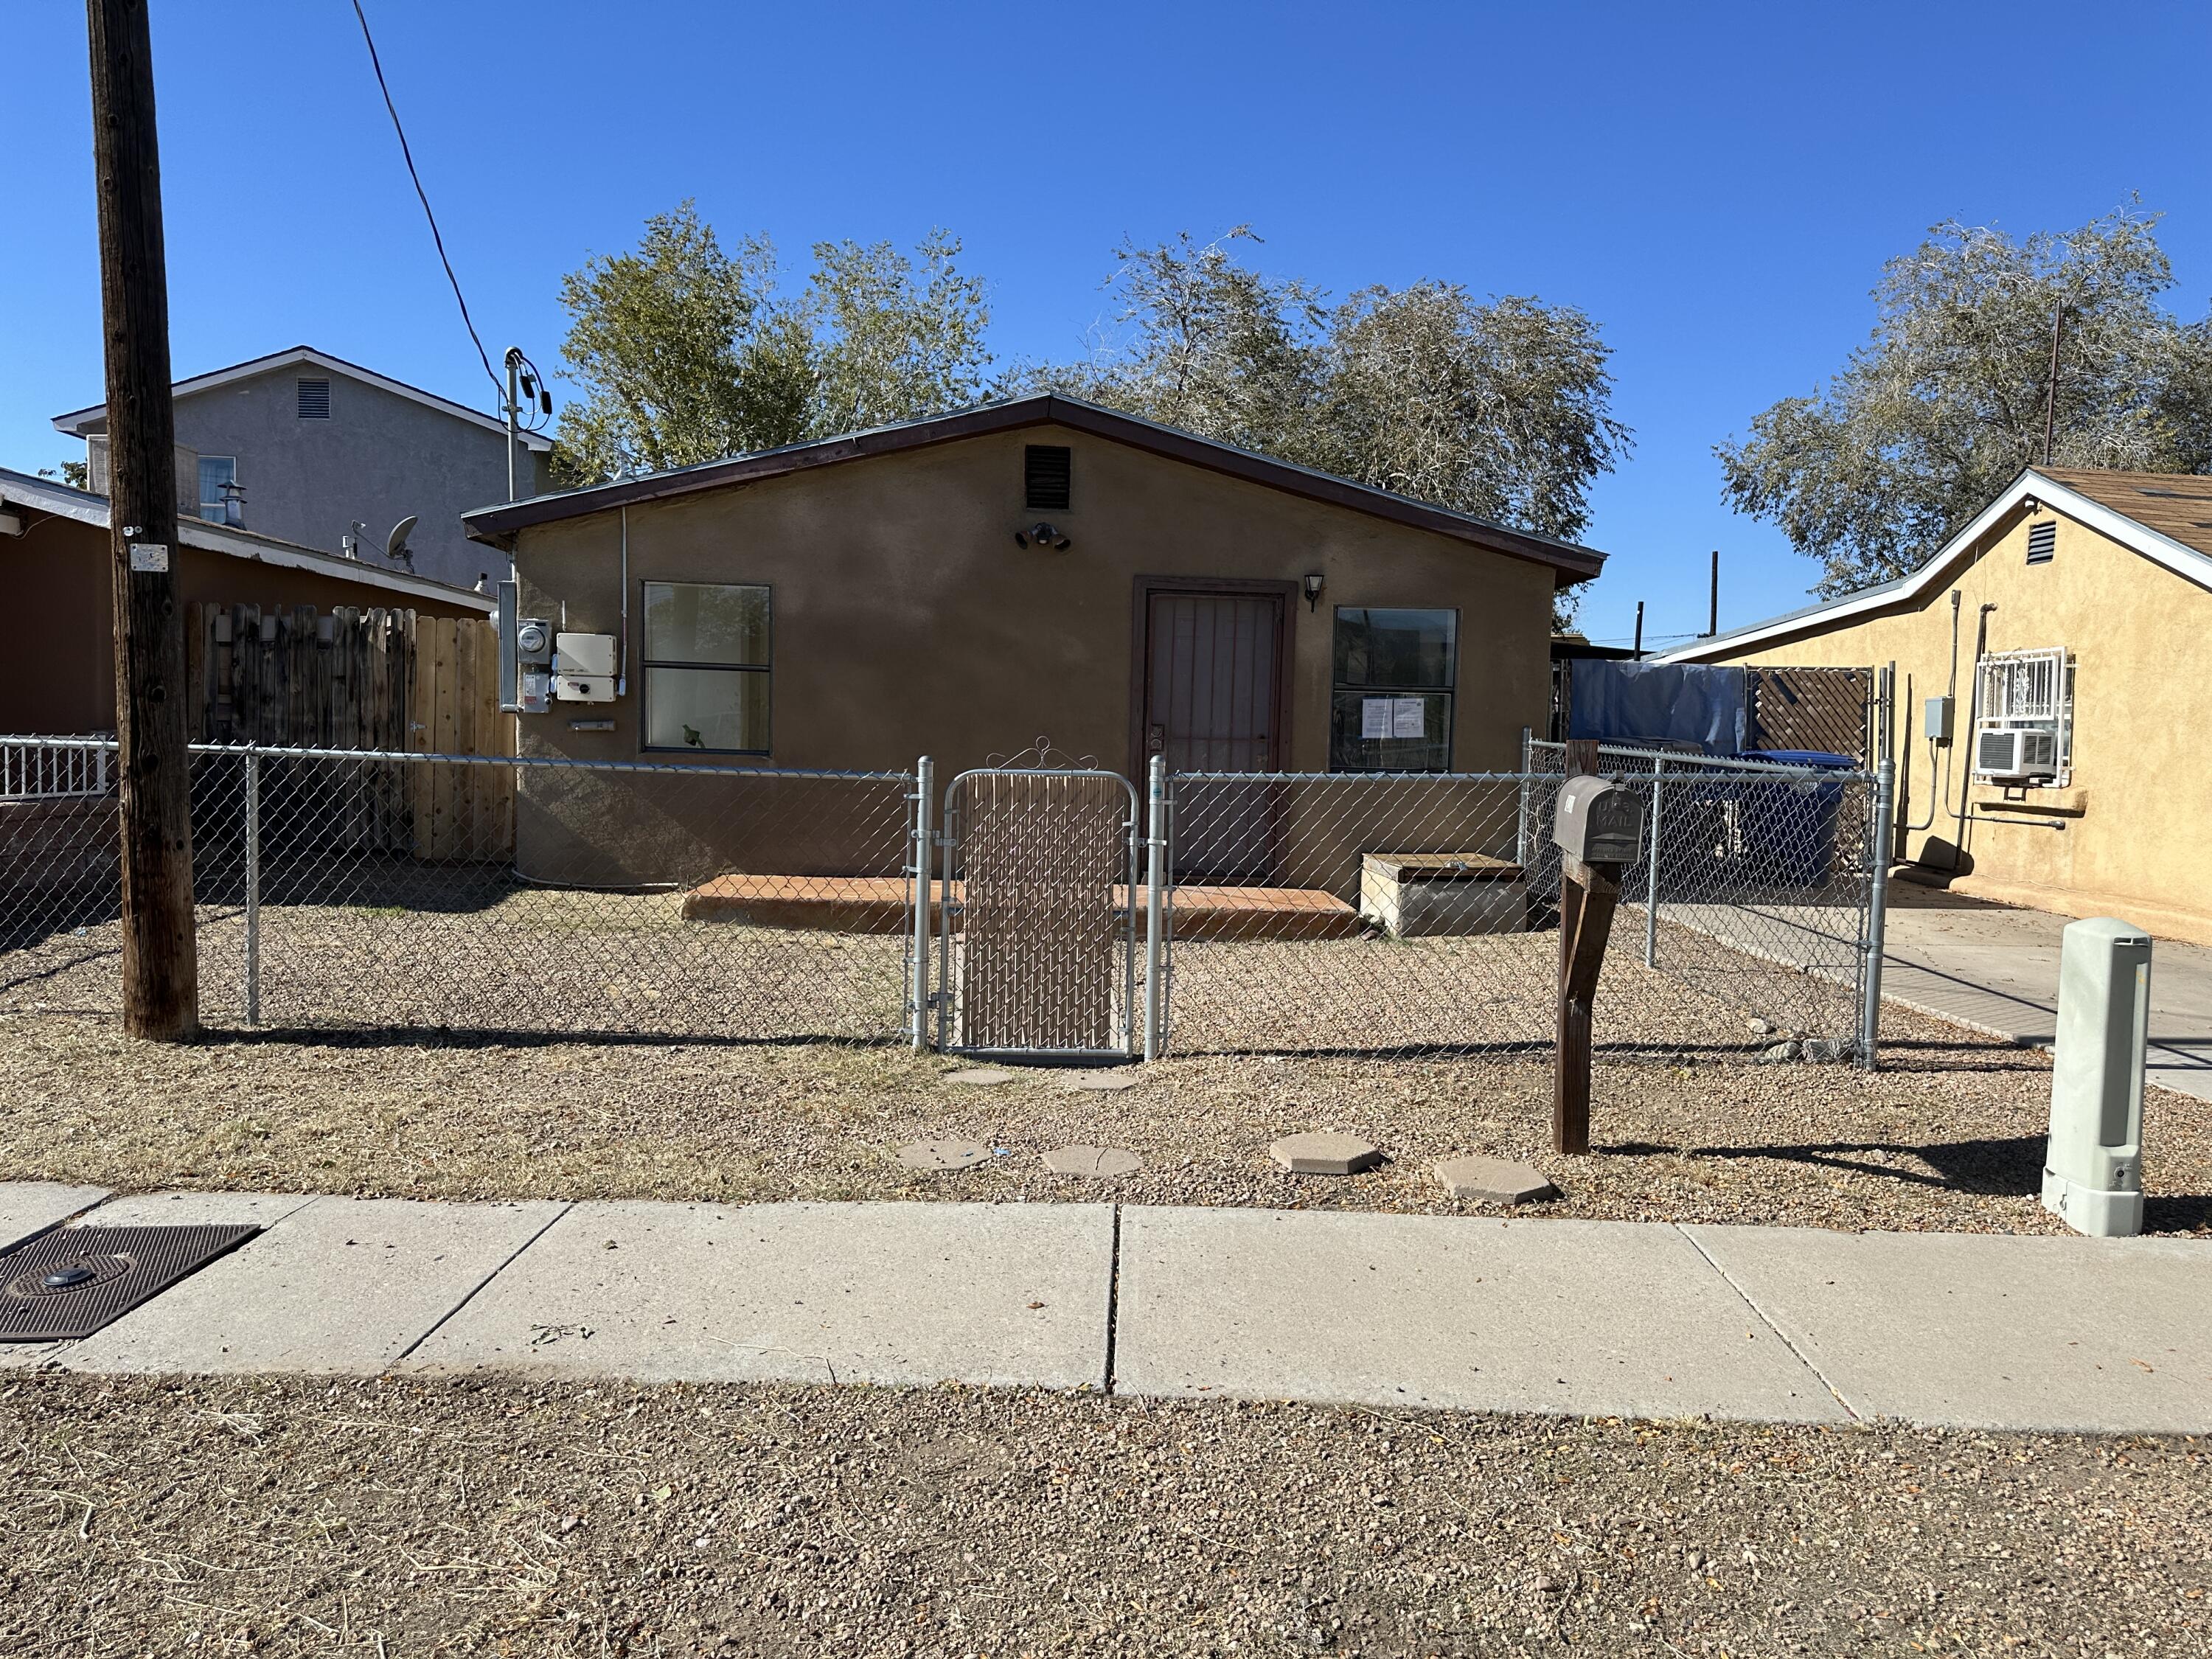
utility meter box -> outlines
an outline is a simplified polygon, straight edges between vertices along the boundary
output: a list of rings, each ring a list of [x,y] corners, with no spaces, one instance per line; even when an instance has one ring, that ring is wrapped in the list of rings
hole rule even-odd
[[[2056,1051],[2053,1063],[2051,1126],[2041,1201],[2079,1232],[2098,1237],[2128,1237],[2141,1233],[2142,1214],[2141,1122],[2145,1074],[2152,941],[2141,929],[2115,918],[2074,921],[2063,932]]]
[[[1617,782],[1589,775],[1572,777],[1563,785],[1555,807],[1553,839],[1563,852],[1588,864],[1626,864],[1634,862],[1640,852],[1644,818],[1644,801],[1638,793]]]
[[[616,640],[611,635],[561,632],[556,635],[553,688],[556,699],[565,702],[599,702],[615,700]]]
[[[1954,702],[1950,695],[1928,697],[1923,703],[1923,737],[1939,746],[1948,746],[1953,742]]]

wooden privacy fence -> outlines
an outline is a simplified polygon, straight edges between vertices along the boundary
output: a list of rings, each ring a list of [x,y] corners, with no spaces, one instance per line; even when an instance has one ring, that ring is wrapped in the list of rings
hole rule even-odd
[[[498,756],[514,754],[514,718],[498,709],[495,633],[486,621],[436,617],[383,607],[272,608],[196,603],[187,617],[191,738],[206,743]],[[396,852],[426,860],[504,860],[513,857],[514,773],[509,767],[302,761],[264,783],[265,814],[280,815],[286,855],[306,859],[319,851]]]

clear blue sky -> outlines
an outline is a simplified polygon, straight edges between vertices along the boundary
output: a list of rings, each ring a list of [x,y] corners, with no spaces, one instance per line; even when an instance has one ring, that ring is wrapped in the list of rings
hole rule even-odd
[[[1003,356],[1069,356],[1107,304],[1098,290],[1115,244],[1254,224],[1266,265],[1337,289],[1431,276],[1583,307],[1614,347],[1618,413],[1638,434],[1633,458],[1598,487],[1589,543],[1614,555],[1583,612],[1594,636],[1626,638],[1639,597],[1653,637],[1703,627],[1706,550],[1723,551],[1723,626],[1797,605],[1816,574],[1768,528],[1726,510],[1710,448],[1777,397],[1808,390],[1866,335],[1878,265],[1947,216],[2022,232],[2078,224],[2137,191],[2165,219],[2179,311],[2202,315],[2212,283],[2203,101],[2212,11],[2207,4],[1294,6],[634,4],[368,0],[386,70],[469,300],[493,353],[516,341],[551,368],[563,327],[555,284],[587,254],[627,246],[645,216],[690,195],[722,232],[765,231],[799,264],[815,239],[914,240],[939,223],[966,239],[968,263],[990,280],[994,341]],[[304,341],[482,407],[493,398],[439,271],[346,0],[154,0],[175,368],[181,376]],[[0,246],[0,465],[36,468],[82,453],[47,422],[102,392],[83,15],[68,0],[15,0],[0,127],[12,188]]]

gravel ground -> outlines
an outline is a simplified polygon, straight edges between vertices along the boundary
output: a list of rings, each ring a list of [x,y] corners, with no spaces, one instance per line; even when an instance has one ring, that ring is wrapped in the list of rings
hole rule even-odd
[[[1066,1073],[1025,1070],[1012,1084],[976,1090],[946,1081],[953,1064],[894,1049],[651,1042],[227,1040],[169,1048],[131,1043],[101,1019],[0,1014],[0,1178],[84,1181],[127,1191],[170,1187],[317,1191],[434,1199],[514,1198],[1116,1200],[1131,1202],[1454,1212],[1426,1172],[1436,1158],[1472,1151],[1531,1161],[1565,1191],[1548,1215],[1899,1230],[2063,1231],[2037,1201],[2048,1100],[2048,1059],[1893,1010],[1889,1066],[1874,1075],[1839,1065],[1601,1063],[1595,1070],[1593,1156],[1563,1159],[1548,1152],[1550,1076],[1542,1060],[1195,1057],[1124,1071],[1136,1085],[1121,1093],[1076,1091]],[[2153,1090],[2145,1115],[2149,1230],[2212,1232],[2212,1117],[2187,1098]],[[1279,1135],[1310,1127],[1346,1130],[1376,1139],[1392,1161],[1352,1179],[1287,1176],[1265,1150]],[[1006,1153],[964,1173],[915,1175],[894,1162],[900,1144],[941,1137],[981,1139]],[[1146,1160],[1139,1173],[1104,1182],[1048,1174],[1037,1155],[1063,1143],[1130,1147]]]
[[[1581,1650],[1681,1655],[1935,1652],[2170,1655],[2207,1651],[2212,1497],[2205,1442],[1511,1419],[954,1390],[542,1387],[497,1381],[100,1380],[35,1375],[0,1391],[0,1646],[10,1654],[289,1653],[858,1656],[1340,1654],[1443,1656]]]

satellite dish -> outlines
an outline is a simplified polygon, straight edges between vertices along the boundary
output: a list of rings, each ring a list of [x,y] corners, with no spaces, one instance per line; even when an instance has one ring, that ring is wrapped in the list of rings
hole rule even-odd
[[[386,547],[386,556],[395,562],[404,563],[411,568],[412,555],[406,540],[417,522],[419,515],[410,515],[402,519],[393,528],[387,538]]]

